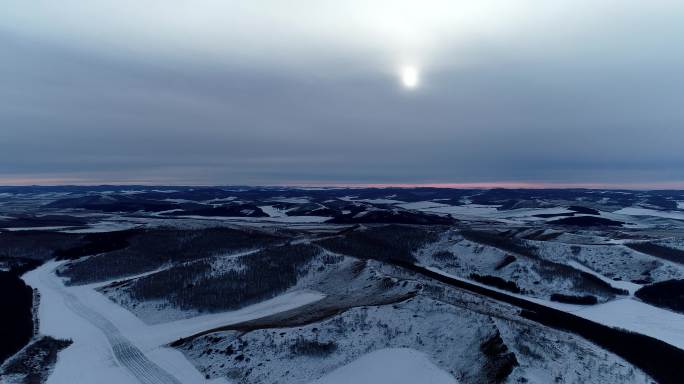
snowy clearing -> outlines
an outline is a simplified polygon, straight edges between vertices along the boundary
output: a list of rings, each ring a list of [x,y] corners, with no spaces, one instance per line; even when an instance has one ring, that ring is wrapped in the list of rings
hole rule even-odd
[[[268,205],[266,206],[259,206],[260,209],[271,218],[276,218],[287,217],[286,211],[273,207],[275,206]]]
[[[67,230],[71,228],[74,228],[74,226],[44,226],[40,227],[11,227],[3,228],[3,230],[10,231],[10,232],[15,231],[15,232],[22,231],[50,231]]]
[[[431,271],[454,279],[463,281],[512,296],[527,300],[537,304],[556,309],[605,325],[619,328],[655,338],[684,350],[684,315],[659,308],[631,298],[622,298],[595,305],[578,305],[568,304],[517,294],[447,273],[435,267],[421,266]]]
[[[495,216],[510,218],[520,218],[529,217],[539,220],[542,218],[537,217],[535,218],[534,215],[544,214],[547,215],[554,215],[565,214],[575,212],[562,207],[553,207],[549,208],[524,208],[502,211],[498,212]],[[556,219],[559,217],[553,217],[552,219]]]
[[[350,197],[343,197],[339,199],[341,200],[349,202],[360,202],[372,204],[404,204],[407,202],[397,200],[389,199],[378,198],[374,199],[358,199]]]
[[[452,207],[447,204],[430,201],[419,201],[421,202],[416,202],[401,204],[397,206],[406,209],[419,210],[432,209],[430,208]]]
[[[177,217],[180,218],[203,220],[223,221],[240,223],[238,222],[261,223],[259,222],[270,223],[322,223],[328,220],[332,219],[332,217],[326,216],[292,216],[270,217],[234,217],[212,216],[183,215]]]
[[[459,206],[455,206],[428,201],[420,202],[402,204],[398,206],[402,208],[417,210],[429,213],[445,214],[449,214],[453,217],[464,216],[472,216],[489,217],[497,212],[497,206],[473,204]]]
[[[621,328],[653,337],[684,350],[684,315],[667,310],[658,308],[640,301],[629,298],[623,298],[592,306],[571,306],[572,308],[563,308],[559,306],[553,306],[581,317],[609,326]]]
[[[310,203],[309,199],[305,197],[302,197],[298,198],[294,197],[292,198],[275,198],[269,199],[269,201],[276,202],[286,203],[297,204],[305,204]]]
[[[668,211],[661,211],[645,208],[630,207],[626,208],[623,208],[612,213],[619,214],[631,216],[650,216],[666,218],[673,219],[684,220],[684,213]]]
[[[617,281],[609,278],[573,260],[572,260],[567,263],[574,268],[591,274],[597,277],[610,285],[615,288],[624,289],[628,291],[631,297],[636,291],[642,287],[641,285],[627,281]]]
[[[312,382],[311,384],[434,384],[453,384],[457,383],[456,379],[432,363],[425,354],[414,349],[402,348],[388,348],[371,352],[350,363],[335,370],[321,378]]]
[[[138,227],[138,225],[133,223],[122,221],[123,222],[104,221],[92,224],[89,224],[88,228],[68,230],[61,231],[67,233],[100,233],[117,231],[126,230]]]

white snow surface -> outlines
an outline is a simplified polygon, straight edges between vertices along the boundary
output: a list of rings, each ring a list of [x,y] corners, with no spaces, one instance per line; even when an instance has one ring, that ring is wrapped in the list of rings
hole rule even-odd
[[[452,207],[447,204],[430,201],[421,201],[419,202],[415,202],[400,204],[399,207],[406,209],[418,210],[422,210],[438,208],[447,207]]]
[[[121,221],[122,222],[112,221],[101,221],[101,222],[90,224],[87,228],[67,230],[61,232],[68,233],[98,233],[118,231],[130,229],[137,227],[138,225],[133,223]]]
[[[303,204],[310,203],[310,202],[309,198],[303,197],[297,197],[287,198],[281,197],[283,198],[274,198],[269,200],[269,201],[276,202],[288,203],[297,204]]]
[[[11,227],[3,228],[3,229],[11,232],[24,231],[50,231],[65,230],[71,228],[73,228],[73,226],[43,226],[41,227]]]
[[[636,291],[642,287],[642,285],[634,283],[627,281],[617,281],[609,278],[573,260],[572,260],[567,263],[574,268],[591,274],[597,277],[610,285],[615,288],[624,289],[628,291],[631,297]]]
[[[431,362],[425,354],[416,350],[407,348],[387,348],[374,351],[362,356],[356,360],[331,372],[310,384],[446,384],[453,384],[457,383],[455,378]]]
[[[266,223],[272,222],[287,223],[322,223],[333,218],[328,216],[292,216],[270,217],[235,217],[213,216],[183,215],[177,217],[183,218],[203,220],[222,221],[240,223],[240,222],[257,223],[263,222]]]
[[[398,200],[390,199],[385,199],[381,198],[373,199],[358,199],[346,197],[342,198],[339,199],[342,200],[350,202],[361,202],[373,204],[401,204],[406,202]]]
[[[632,298],[622,298],[595,305],[579,305],[567,304],[513,293],[447,273],[435,267],[423,266],[427,269],[445,276],[480,286],[512,296],[524,299],[535,303],[567,312],[592,321],[612,327],[615,327],[653,337],[681,349],[684,349],[684,315],[650,305]]]
[[[601,304],[590,306],[581,306],[557,303],[553,303],[559,309],[571,312],[576,315],[605,325],[624,329],[650,336],[684,350],[684,315],[650,305],[632,298],[621,298]]]
[[[651,209],[635,207],[627,207],[614,212],[614,214],[619,214],[631,216],[650,216],[666,218],[673,219],[684,220],[684,213],[671,211],[662,211]]]
[[[339,197],[338,199],[343,201],[355,203],[359,203],[364,202],[362,203],[377,204],[395,204],[406,203],[403,201],[396,200],[389,198],[394,196],[387,196],[387,198],[363,199],[358,198],[358,196],[347,196]]]
[[[285,210],[282,210],[270,205],[265,205],[267,206],[261,206],[257,207],[259,208],[270,217],[272,218],[276,218],[287,217],[286,212]]]
[[[530,220],[542,221],[556,219],[558,217],[546,218],[541,218],[533,216],[540,214],[560,214],[574,212],[562,207],[540,208],[522,208],[513,210],[497,211],[498,205],[485,205],[477,204],[455,205],[457,206],[431,201],[416,202],[397,205],[400,207],[406,209],[418,210],[431,213],[436,213],[449,214],[454,217],[463,216],[470,216],[501,220],[504,219]]]
[[[469,204],[471,205],[455,206],[447,205],[445,206],[420,209],[422,211],[430,213],[442,213],[451,215],[453,217],[469,216],[474,217],[484,217],[486,218],[491,216],[497,212],[497,207],[493,206],[474,204]]]
[[[498,211],[495,216],[501,217],[512,218],[533,218],[537,220],[542,220],[542,218],[534,217],[534,215],[545,214],[562,214],[574,212],[563,207],[552,207],[550,208],[522,208],[502,211]],[[557,217],[551,217],[551,220],[559,218]]]
[[[315,291],[294,291],[239,310],[206,315],[167,323],[148,325],[131,313],[93,289],[105,283],[81,286],[65,287],[54,272],[60,263],[52,261],[24,275],[23,279],[32,287],[38,289],[42,298],[39,305],[40,333],[57,338],[73,340],[73,344],[59,354],[55,368],[46,384],[96,383],[103,384],[138,383],[224,383],[224,379],[207,381],[180,352],[165,345],[178,338],[223,325],[244,321],[295,308],[321,299],[325,296]]]

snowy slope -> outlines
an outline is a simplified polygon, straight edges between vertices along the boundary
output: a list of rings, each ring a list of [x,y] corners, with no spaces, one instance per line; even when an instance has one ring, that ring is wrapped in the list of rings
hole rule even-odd
[[[642,285],[634,283],[627,281],[617,280],[610,279],[603,275],[573,260],[571,260],[567,263],[574,268],[591,274],[597,277],[608,284],[614,287],[614,288],[623,289],[629,292],[630,296],[633,296],[636,291],[642,287]]]
[[[612,213],[617,214],[632,216],[650,216],[666,218],[681,220],[684,220],[684,213],[680,212],[666,211],[661,211],[652,209],[633,207],[626,207]]]
[[[425,267],[429,270],[451,278],[464,281],[513,296],[528,300],[535,303],[567,312],[592,321],[609,326],[620,328],[652,337],[660,340],[684,350],[684,315],[656,307],[631,298],[616,299],[605,303],[593,305],[577,305],[561,303],[504,291],[475,281],[452,275],[434,267]]]
[[[415,384],[419,383],[426,384],[453,384],[457,383],[456,379],[432,363],[424,353],[409,348],[388,348],[371,352],[311,383],[312,384]]]

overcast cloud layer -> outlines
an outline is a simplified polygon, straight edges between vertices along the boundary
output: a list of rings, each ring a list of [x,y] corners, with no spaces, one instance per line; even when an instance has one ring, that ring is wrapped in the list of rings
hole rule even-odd
[[[91,0],[33,1],[3,1],[0,26],[0,183],[123,182],[232,184],[545,182],[665,185],[684,181],[684,1],[358,1],[137,1]],[[419,88],[403,89],[396,73],[402,65],[416,65],[422,78]]]

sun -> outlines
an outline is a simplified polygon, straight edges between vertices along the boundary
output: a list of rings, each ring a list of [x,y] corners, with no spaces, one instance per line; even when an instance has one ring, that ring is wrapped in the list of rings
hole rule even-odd
[[[419,84],[419,71],[415,66],[407,65],[402,67],[401,67],[399,75],[400,75],[400,79],[402,84],[405,88],[410,89],[416,88]]]

